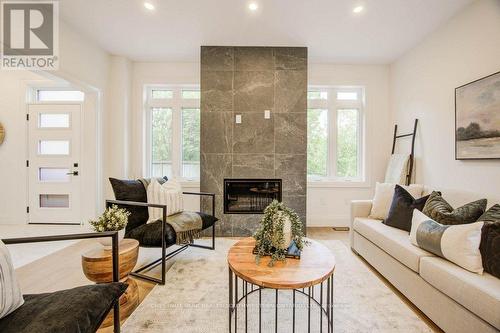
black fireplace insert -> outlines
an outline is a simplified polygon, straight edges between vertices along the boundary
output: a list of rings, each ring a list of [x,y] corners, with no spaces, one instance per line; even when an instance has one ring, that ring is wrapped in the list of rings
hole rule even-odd
[[[224,179],[224,214],[262,214],[265,208],[274,200],[282,201],[282,179]]]

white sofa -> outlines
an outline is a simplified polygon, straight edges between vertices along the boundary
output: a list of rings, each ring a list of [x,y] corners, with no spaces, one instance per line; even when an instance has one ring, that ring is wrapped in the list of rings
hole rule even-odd
[[[368,218],[373,203],[369,200],[357,200],[351,202],[351,217],[350,242],[352,250],[363,258],[378,271],[393,285],[437,325],[446,332],[461,332],[465,333],[496,332],[500,331],[500,279],[486,273],[482,275],[475,274],[419,248],[411,244],[408,232],[387,226],[380,221]]]

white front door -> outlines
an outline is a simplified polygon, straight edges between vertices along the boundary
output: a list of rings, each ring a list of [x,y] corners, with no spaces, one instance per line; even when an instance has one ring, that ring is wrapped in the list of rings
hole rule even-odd
[[[81,196],[80,172],[81,168],[81,124],[80,117],[82,108],[82,104],[29,104],[28,109],[28,181],[29,205],[28,209],[29,223],[61,223],[80,224]]]

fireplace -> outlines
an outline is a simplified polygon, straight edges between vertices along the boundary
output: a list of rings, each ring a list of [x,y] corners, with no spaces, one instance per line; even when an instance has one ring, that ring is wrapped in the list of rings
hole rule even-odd
[[[274,200],[282,201],[282,179],[224,179],[224,214],[262,214],[265,208]]]

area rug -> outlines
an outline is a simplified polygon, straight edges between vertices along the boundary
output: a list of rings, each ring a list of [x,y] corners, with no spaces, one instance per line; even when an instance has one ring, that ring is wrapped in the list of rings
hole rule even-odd
[[[228,273],[226,256],[230,246],[236,242],[228,239],[217,238],[216,251],[191,248],[176,257],[176,261],[167,272],[165,286],[156,286],[124,324],[122,332],[165,332],[222,333],[228,332]],[[322,241],[335,254],[337,263],[335,271],[334,288],[334,329],[335,333],[350,332],[433,332],[428,326],[356,256],[339,240]],[[278,332],[291,332],[291,292],[280,292],[279,301]],[[274,332],[274,294],[263,293],[262,332]],[[307,324],[306,298],[297,297],[296,332],[307,332]],[[249,305],[248,310],[248,332],[258,332],[258,315],[255,307]],[[319,332],[319,311],[316,306],[311,308],[311,332]],[[238,317],[238,332],[244,332],[243,312],[241,308]],[[256,299],[249,298],[249,304],[256,304]],[[156,269],[152,274],[159,274]],[[323,324],[326,333],[325,320]]]

